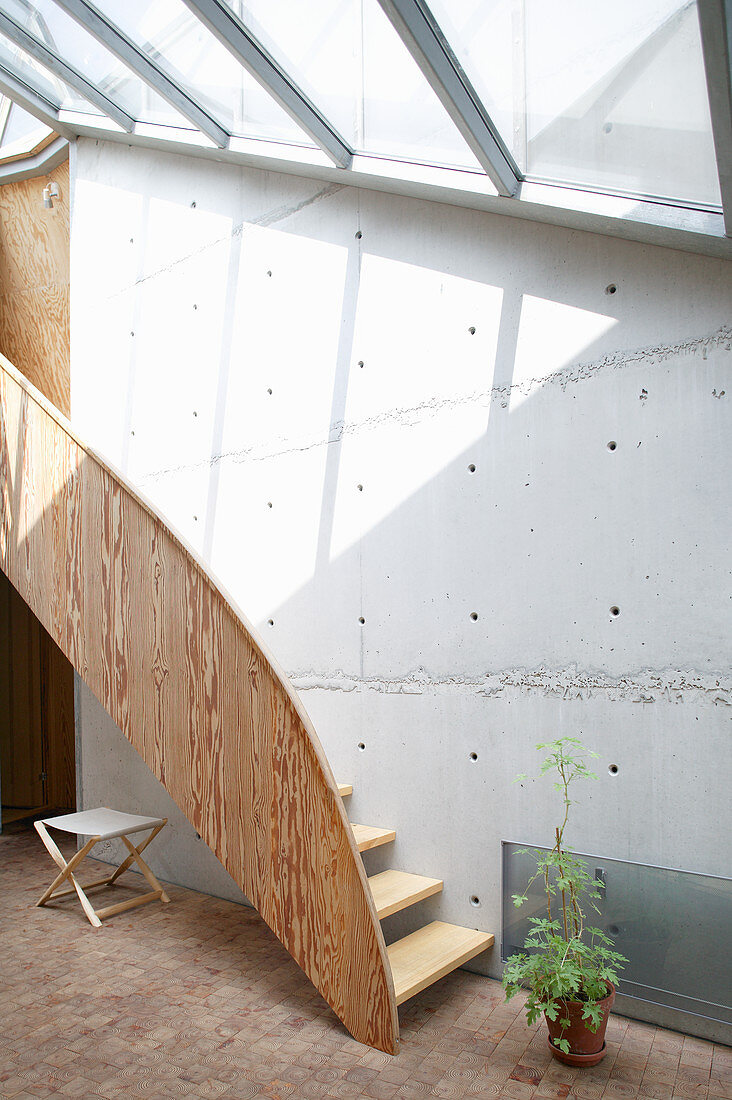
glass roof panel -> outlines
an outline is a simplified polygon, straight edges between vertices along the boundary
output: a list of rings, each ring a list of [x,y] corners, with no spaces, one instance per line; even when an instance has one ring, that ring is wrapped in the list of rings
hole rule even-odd
[[[0,150],[22,139],[28,139],[29,144],[36,144],[53,131],[17,104],[12,104],[2,134],[2,139],[0,143]]]
[[[638,5],[637,0],[619,0],[598,9],[582,0],[567,0],[547,19],[549,6],[538,0],[529,0],[527,7],[527,67],[528,173],[535,176],[566,180],[604,189],[614,189],[684,201],[719,204],[720,198],[696,5],[682,0],[662,0]]]
[[[438,24],[509,150],[521,169],[525,171],[525,114],[522,81],[523,70],[524,4],[509,0],[430,0],[429,6]]]
[[[405,159],[482,171],[481,167],[376,0],[363,0],[363,149],[368,152]]]
[[[101,91],[135,119],[190,129],[193,125],[132,72],[96,39],[50,0],[2,0],[4,10],[60,58],[80,72]]]
[[[225,0],[233,10],[353,149],[376,155],[483,171],[376,0],[311,0],[306,5],[299,0]]]
[[[430,8],[523,172],[532,179],[673,201],[719,205],[720,198],[695,0],[619,0],[603,6],[580,0],[566,0],[558,5],[541,0],[493,0],[430,0]]]
[[[98,111],[75,91],[44,68],[22,49],[0,34],[0,63],[17,75],[23,82],[36,91],[46,100],[55,107],[65,106],[77,111],[99,115]]]
[[[189,10],[180,0],[138,0],[97,0],[97,7],[174,81],[220,124],[232,132],[241,135],[313,146],[313,142],[268,93],[243,68],[230,53]]]
[[[311,0],[306,5],[300,0],[279,0],[278,4],[267,0],[225,0],[228,5],[349,145],[355,147],[358,128],[358,110],[360,79],[360,50],[356,47],[360,36],[360,3],[349,0]]]

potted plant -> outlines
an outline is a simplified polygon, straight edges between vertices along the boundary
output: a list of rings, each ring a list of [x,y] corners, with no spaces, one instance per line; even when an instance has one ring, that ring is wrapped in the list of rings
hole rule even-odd
[[[574,738],[567,737],[538,745],[536,749],[550,752],[541,766],[541,775],[554,770],[557,776],[555,787],[563,797],[564,813],[562,824],[555,829],[554,846],[550,851],[531,851],[537,866],[522,895],[513,895],[514,906],[520,907],[526,902],[528,889],[538,879],[542,880],[546,897],[547,916],[529,918],[533,928],[525,940],[525,951],[508,958],[503,980],[507,1001],[526,987],[529,991],[525,1007],[528,1023],[532,1025],[543,1011],[549,1030],[549,1044],[555,1057],[571,1065],[595,1065],[603,1058],[606,1051],[604,1037],[608,1015],[615,996],[616,971],[627,960],[612,949],[614,943],[602,930],[585,926],[585,910],[588,905],[599,912],[595,902],[603,885],[590,875],[585,863],[563,845],[571,804],[569,786],[578,779],[598,778],[586,767],[585,756],[597,756]]]

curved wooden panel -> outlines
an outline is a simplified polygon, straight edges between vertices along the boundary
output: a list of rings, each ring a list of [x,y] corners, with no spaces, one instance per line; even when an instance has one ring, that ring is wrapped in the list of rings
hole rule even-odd
[[[167,790],[355,1038],[389,1053],[397,1051],[398,1023],[393,983],[376,911],[336,784],[309,719],[283,673],[195,557],[123,480],[75,438],[66,420],[0,356],[0,566]]]

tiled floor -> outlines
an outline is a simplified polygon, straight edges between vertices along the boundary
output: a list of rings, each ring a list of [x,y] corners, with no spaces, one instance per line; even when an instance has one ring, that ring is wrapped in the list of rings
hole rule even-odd
[[[59,902],[54,910],[31,907],[52,877],[53,867],[35,832],[12,826],[0,840],[0,1097],[151,1097],[311,1098],[324,1097],[417,1098],[504,1097],[520,1100],[648,1098],[652,1100],[732,1098],[732,1050],[617,1017],[610,1018],[607,1058],[596,1069],[576,1070],[562,1066],[548,1053],[543,1027],[526,1028],[517,1002],[505,1005],[499,983],[459,971],[401,1008],[402,1052],[396,1059],[371,1050],[351,1038],[255,912],[172,886],[170,906],[153,904],[113,918],[95,933],[72,900]],[[139,891],[141,878],[129,875],[125,879]]]

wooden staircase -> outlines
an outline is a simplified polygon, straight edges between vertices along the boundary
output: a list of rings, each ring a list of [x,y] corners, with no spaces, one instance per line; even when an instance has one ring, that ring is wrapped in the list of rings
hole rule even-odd
[[[398,1006],[493,945],[494,935],[438,921],[434,921],[390,945],[387,951]],[[367,879],[379,921],[442,891],[442,880],[391,869],[374,875]],[[391,842],[397,834],[394,830],[358,824],[351,824],[357,847],[360,853]],[[338,791],[342,798],[353,793],[353,785],[338,783]]]
[[[398,1049],[398,1005],[491,945],[494,936],[435,922],[386,948],[380,920],[442,890],[441,881],[391,870],[367,879],[360,853],[395,840],[395,830],[350,824],[342,802],[353,787],[336,783],[314,728],[290,682],[251,625],[192,550],[122,476],[77,437],[68,421],[0,354],[0,568],[160,782],[356,1040],[393,1055]]]

